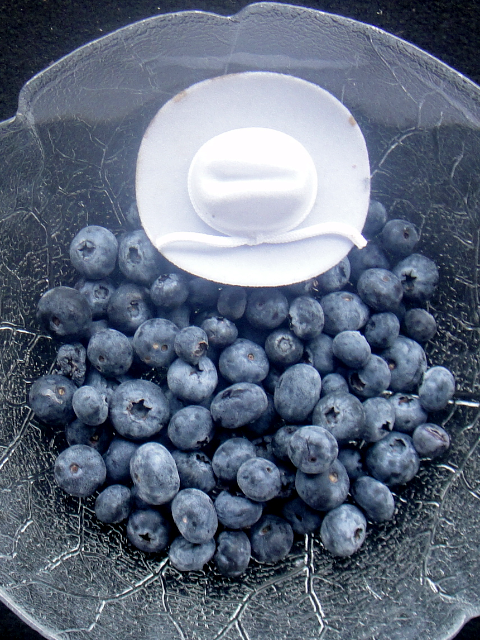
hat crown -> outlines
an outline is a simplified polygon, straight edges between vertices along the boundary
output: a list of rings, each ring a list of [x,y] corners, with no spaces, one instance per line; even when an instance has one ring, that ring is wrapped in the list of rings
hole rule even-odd
[[[204,222],[214,229],[228,235],[255,239],[270,236],[288,231],[298,226],[308,215],[315,201],[317,193],[317,174],[314,162],[305,147],[290,135],[273,129],[258,127],[250,127],[230,130],[212,138],[202,145],[193,158],[188,175],[188,190],[191,203],[197,214]]]

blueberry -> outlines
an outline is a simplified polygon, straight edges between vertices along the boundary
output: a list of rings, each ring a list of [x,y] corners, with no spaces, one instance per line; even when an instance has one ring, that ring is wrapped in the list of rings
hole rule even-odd
[[[188,305],[184,304],[169,310],[164,311],[157,308],[157,315],[173,322],[179,329],[183,329],[189,327],[190,325],[191,308]]]
[[[349,479],[345,468],[337,458],[329,468],[321,473],[310,475],[298,470],[296,476],[295,486],[298,494],[310,508],[322,511],[328,511],[342,504],[346,500],[349,490]]]
[[[242,495],[236,495],[226,491],[222,491],[216,498],[214,503],[219,521],[226,527],[230,529],[243,529],[250,528],[259,520],[262,515],[263,508],[262,504],[251,500]]]
[[[309,296],[314,295],[316,286],[316,278],[312,278],[307,280],[285,286],[284,289],[286,292],[295,296]]]
[[[386,390],[391,383],[391,374],[389,366],[380,356],[372,355],[365,366],[360,369],[348,371],[348,379],[350,390],[357,395],[363,398],[373,397],[380,394]]]
[[[453,375],[447,368],[440,366],[435,366],[426,370],[418,390],[419,401],[423,408],[428,412],[441,410],[447,406],[448,402],[453,396],[455,392],[455,379]]]
[[[271,431],[275,428],[276,419],[278,418],[275,408],[273,396],[267,392],[267,399],[268,405],[266,410],[257,419],[246,425],[247,433],[253,437],[263,436]]]
[[[371,446],[366,455],[366,464],[369,471],[373,477],[388,486],[392,486],[409,482],[418,472],[420,461],[411,439],[409,435],[393,431],[384,438]]]
[[[302,340],[310,340],[319,335],[322,331],[324,323],[324,316],[322,307],[318,301],[309,296],[301,296],[296,298],[291,302],[288,315],[290,327],[294,334]]]
[[[289,309],[288,301],[284,294],[278,289],[272,288],[258,288],[251,291],[248,300],[245,315],[250,324],[256,327],[268,329],[272,330],[281,325],[287,317]]]
[[[291,462],[299,469],[305,473],[310,474],[316,474],[321,473],[328,469],[337,457],[338,453],[338,443],[334,436],[324,428],[319,426],[310,425],[302,427],[292,434],[288,442],[288,451]]]
[[[213,436],[214,431],[214,427],[210,411],[202,406],[192,405],[179,409],[172,417],[168,426],[168,435],[172,443],[178,448],[186,451],[200,449],[210,442]]]
[[[153,303],[158,307],[165,309],[174,309],[184,304],[188,297],[189,293],[188,284],[185,277],[181,274],[175,273],[160,275],[152,284],[150,290],[150,296]]]
[[[317,370],[312,366],[305,364],[297,364],[288,368],[281,376],[274,392],[274,399],[275,407],[277,411],[283,419],[289,422],[298,423],[304,421],[312,411],[320,397],[321,383],[321,379]]]
[[[383,250],[375,243],[370,242],[362,249],[355,247],[353,247],[348,256],[351,267],[351,279],[354,283],[357,281],[363,271],[372,268],[378,268],[389,269],[390,267],[389,262]]]
[[[435,458],[443,454],[450,447],[450,439],[448,433],[440,426],[430,423],[426,423],[415,428],[412,437],[413,444],[419,456],[422,457]]]
[[[180,571],[201,571],[206,563],[208,563],[214,556],[216,545],[213,539],[201,544],[194,544],[187,541],[183,536],[175,538],[170,547],[168,554],[170,562],[174,568]]]
[[[369,476],[365,475],[356,480],[351,488],[352,496],[355,501],[364,512],[369,520],[375,522],[384,522],[392,519],[395,511],[395,504],[393,495],[389,488],[381,482]]]
[[[338,291],[325,295],[320,301],[324,314],[325,319],[324,326],[324,332],[335,337],[336,334],[347,330],[356,331],[363,327],[368,320],[370,312],[368,308],[357,294],[344,291]]]
[[[380,235],[380,240],[383,248],[397,258],[403,258],[413,253],[415,247],[418,243],[420,238],[419,232],[416,226],[408,221],[400,219],[392,219],[385,224]]]
[[[398,393],[393,395],[388,399],[394,411],[394,430],[411,434],[418,425],[425,423],[428,417],[417,396],[406,394]]]
[[[236,286],[224,286],[220,291],[217,302],[217,309],[219,314],[233,321],[240,319],[244,314],[247,302],[247,293],[245,288]]]
[[[371,316],[364,329],[364,334],[371,347],[375,349],[385,349],[391,346],[399,336],[400,328],[400,322],[397,316],[391,312],[383,312]]]
[[[332,555],[340,557],[346,557],[355,553],[361,546],[365,540],[367,524],[364,515],[355,505],[346,504],[338,507],[330,511],[326,515],[321,525],[320,534],[321,540],[325,547]]]
[[[350,481],[354,481],[367,474],[362,455],[362,452],[357,448],[351,445],[347,445],[339,450],[338,459],[344,466]]]
[[[272,451],[275,457],[286,462],[290,462],[288,444],[293,435],[300,427],[295,425],[287,425],[278,429],[274,435],[272,441]]]
[[[92,313],[87,300],[80,292],[75,289],[68,287],[60,286],[46,291],[41,297],[37,306],[37,320],[49,331],[55,336],[62,339],[82,339],[88,332],[92,319]]]
[[[341,392],[348,393],[349,391],[348,383],[342,375],[338,373],[331,373],[322,378],[322,382],[321,397],[322,397],[331,393]]]
[[[276,563],[285,558],[289,553],[293,544],[294,536],[291,525],[284,519],[274,515],[269,514],[264,516],[252,527],[250,537],[252,555],[258,562],[265,563]]]
[[[393,311],[397,309],[403,297],[403,289],[402,284],[397,276],[389,270],[378,268],[373,268],[365,271],[360,275],[357,284],[357,291],[362,300],[374,310],[380,312]]]
[[[131,458],[130,465],[131,477],[138,490],[138,495],[149,504],[156,505],[164,504],[172,500],[179,491],[180,481],[175,462],[172,456],[163,445],[154,442],[150,442],[140,446]]]
[[[130,465],[130,460],[140,445],[120,437],[115,437],[110,443],[107,450],[103,455],[107,474],[106,478],[108,483],[119,484],[131,484]]]
[[[155,553],[165,549],[169,541],[171,528],[170,524],[160,512],[151,508],[149,509],[140,509],[132,512],[128,520],[127,527],[127,537],[132,544],[141,551]]]
[[[381,356],[387,363],[391,373],[391,378],[389,388],[395,392],[413,392],[418,386],[427,367],[426,355],[421,346],[416,342],[401,335],[395,341],[392,346],[381,352]]]
[[[122,333],[113,329],[106,329],[95,334],[90,338],[87,349],[87,356],[89,361],[99,372],[108,377],[116,377],[124,374],[129,370],[133,360],[133,349],[131,344],[127,337]]]
[[[222,352],[219,359],[219,369],[222,375],[228,380],[233,383],[240,382],[245,382],[258,383],[265,379],[269,370],[269,362],[264,349],[259,345],[247,339],[239,338],[233,344],[225,348]]]
[[[257,502],[264,502],[272,499],[280,493],[281,487],[280,473],[276,465],[269,460],[259,457],[252,457],[244,462],[237,471],[237,482],[239,487],[246,497]]]
[[[73,267],[80,273],[87,278],[93,280],[100,280],[110,275],[115,268],[117,259],[118,247],[118,243],[114,235],[104,227],[93,225],[82,228],[73,239],[70,245],[70,259]]]
[[[106,318],[108,306],[111,297],[117,288],[110,279],[94,280],[87,280],[83,279],[75,284],[75,289],[85,296],[92,312],[92,318],[97,319]]]
[[[268,408],[268,400],[265,391],[259,386],[253,383],[241,382],[233,385],[218,393],[214,398],[211,404],[210,409],[213,419],[222,427],[229,429],[234,429],[243,426],[258,419]]]
[[[87,425],[92,426],[97,426],[103,424],[106,420],[108,416],[108,404],[106,395],[102,394],[94,387],[86,385],[77,389],[72,398],[72,405],[78,419]]]
[[[265,353],[272,364],[282,367],[286,367],[299,362],[303,354],[303,343],[296,335],[287,329],[276,329],[268,336],[265,342]]]
[[[421,308],[408,309],[403,320],[406,335],[412,339],[420,343],[426,342],[432,339],[437,331],[437,327],[435,319],[432,314]]]
[[[216,476],[223,481],[231,482],[236,480],[238,470],[243,463],[251,458],[256,457],[256,453],[255,446],[246,438],[233,437],[222,443],[216,450],[212,459],[212,466]]]
[[[392,270],[402,283],[405,299],[414,304],[423,304],[432,298],[438,283],[439,276],[438,269],[434,262],[427,257],[420,254],[412,254],[397,264]]]
[[[72,400],[77,387],[72,381],[61,375],[54,374],[41,376],[32,385],[29,392],[29,405],[39,420],[52,425],[64,425],[71,421],[76,417],[72,406]]]
[[[181,329],[175,336],[174,347],[176,355],[189,364],[194,366],[198,365],[200,359],[206,355],[208,347],[208,337],[204,330],[199,327],[193,326],[188,326]]]
[[[216,480],[214,474],[211,460],[202,452],[195,451],[193,452],[186,452],[178,450],[173,450],[172,455],[175,461],[180,480],[180,489],[193,488],[199,489],[207,493],[213,490],[216,484]]]
[[[322,518],[318,511],[315,510],[310,507],[300,498],[296,497],[284,503],[281,512],[282,516],[291,526],[294,532],[301,535],[311,534],[319,529],[322,521]]]
[[[323,427],[331,433],[340,444],[359,438],[364,427],[365,417],[364,410],[362,404],[356,397],[349,393],[336,392],[325,396],[318,402],[313,411],[312,420],[313,424]]]
[[[238,338],[238,330],[235,324],[226,318],[217,316],[207,317],[201,324],[201,327],[207,334],[209,345],[221,349],[233,343]]]
[[[94,449],[88,446],[79,444],[69,447],[60,454],[55,461],[54,474],[57,484],[68,494],[79,497],[86,497],[92,495],[104,482],[106,478],[106,469],[102,456]]]
[[[370,202],[365,223],[362,232],[366,238],[371,238],[381,232],[387,220],[387,212],[383,204],[373,199]]]
[[[170,389],[177,397],[186,402],[193,403],[200,403],[207,399],[214,391],[217,385],[218,379],[218,375],[215,366],[211,360],[205,356],[202,356],[197,365],[191,365],[179,358],[172,363],[169,368],[167,374],[167,382]]]
[[[343,289],[348,282],[350,277],[351,269],[349,258],[346,255],[339,263],[330,269],[316,277],[314,281],[314,289],[321,294],[324,294]]]
[[[323,333],[318,336],[306,344],[304,359],[316,369],[322,376],[334,372],[336,365],[336,361],[333,354],[333,339],[329,336]]]
[[[168,320],[160,318],[153,318],[142,323],[137,329],[134,335],[132,344],[135,352],[142,362],[151,367],[158,368],[167,367],[172,363],[176,356],[174,345],[176,336],[179,330],[177,326],[172,322]]]
[[[68,445],[70,446],[79,444],[86,445],[93,448],[103,455],[108,448],[112,439],[112,435],[111,428],[109,428],[108,423],[97,426],[89,426],[77,419],[72,422],[65,427],[65,434]]]
[[[108,315],[108,319],[112,327],[129,335],[133,335],[140,325],[153,316],[152,312],[146,291],[143,287],[133,283],[124,283],[111,295],[107,310]]]
[[[119,434],[133,440],[146,439],[158,433],[168,421],[169,415],[169,407],[164,394],[159,386],[147,380],[134,379],[120,384],[113,394],[110,406],[110,412],[112,423]]]
[[[161,273],[166,270],[166,262],[163,257],[151,243],[146,234],[143,230],[138,229],[124,234],[119,243],[118,256],[118,265],[120,270],[127,279],[141,285],[150,286]]]
[[[380,440],[393,430],[395,422],[395,410],[391,403],[386,398],[378,397],[373,397],[363,401],[363,407],[365,415],[365,422],[361,434],[361,438],[366,442],[376,442]]]
[[[217,283],[205,279],[200,277],[195,277],[190,279],[188,283],[189,291],[189,301],[192,306],[197,309],[202,309],[215,308],[219,297],[220,287]]]
[[[101,522],[114,524],[125,520],[129,517],[132,505],[132,500],[130,488],[120,484],[114,484],[109,486],[105,489],[97,496],[95,504],[95,515]]]
[[[56,362],[60,374],[72,380],[77,386],[81,386],[85,382],[86,368],[86,348],[80,343],[74,343],[72,344],[65,344],[61,345],[57,353]]]
[[[333,354],[347,366],[356,369],[364,367],[367,363],[371,355],[371,348],[364,336],[357,331],[342,331],[335,336],[332,346]]]
[[[207,542],[215,535],[218,525],[218,520],[214,505],[210,497],[204,492],[194,488],[181,489],[174,498],[171,505],[172,517],[180,533],[185,539],[194,544],[202,544]]]
[[[218,535],[217,544],[217,548],[214,557],[214,561],[219,572],[226,577],[233,578],[241,575],[247,570],[251,555],[251,546],[247,535],[241,531],[224,531]]]

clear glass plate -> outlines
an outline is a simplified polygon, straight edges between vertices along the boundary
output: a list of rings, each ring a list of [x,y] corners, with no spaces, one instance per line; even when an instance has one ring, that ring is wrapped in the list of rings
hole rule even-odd
[[[196,11],[163,15],[127,27],[79,49],[31,80],[21,92],[17,117],[0,125],[0,241],[2,406],[0,418],[0,597],[19,615],[47,637],[60,639],[265,640],[380,640],[447,640],[469,617],[480,614],[480,470],[478,409],[480,357],[479,336],[480,89],[462,76],[411,45],[368,25],[305,8],[263,3],[250,6],[231,18]],[[418,478],[398,492],[396,521],[371,529],[362,551],[348,559],[332,559],[316,537],[297,542],[287,561],[273,567],[253,564],[241,581],[227,581],[210,568],[204,573],[179,575],[162,556],[146,556],[126,545],[121,527],[102,526],[93,516],[93,499],[68,498],[53,482],[53,461],[65,444],[63,433],[38,425],[25,403],[30,383],[50,368],[56,347],[34,321],[37,298],[46,288],[76,281],[65,251],[73,234],[85,224],[104,224],[119,232],[134,197],[135,160],[142,135],[152,116],[166,100],[196,81],[245,69],[286,72],[320,85],[338,97],[354,115],[366,137],[372,168],[372,195],[385,203],[391,216],[409,218],[422,228],[422,252],[436,258],[441,268],[441,286],[432,304],[440,328],[427,350],[431,363],[448,365],[457,376],[459,401],[440,417],[453,438],[452,450],[443,460],[423,464]]]

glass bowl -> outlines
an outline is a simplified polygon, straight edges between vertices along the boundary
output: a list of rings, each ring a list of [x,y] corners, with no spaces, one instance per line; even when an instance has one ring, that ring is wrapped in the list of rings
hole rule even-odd
[[[79,49],[31,80],[21,91],[17,116],[0,125],[0,237],[2,406],[0,417],[0,598],[44,636],[57,639],[268,640],[279,639],[370,640],[447,640],[469,618],[480,613],[480,473],[478,402],[480,360],[479,335],[480,89],[421,50],[375,28],[345,18],[282,4],[260,3],[229,18],[202,12],[167,14],[136,23]],[[451,367],[458,381],[457,400],[440,417],[452,437],[452,448],[446,457],[423,465],[414,482],[398,490],[395,522],[370,528],[364,547],[349,559],[335,559],[325,552],[316,536],[297,541],[288,559],[276,566],[253,564],[241,580],[222,579],[213,568],[194,574],[178,574],[161,555],[147,556],[126,544],[122,527],[101,525],[93,515],[93,499],[68,498],[53,482],[53,459],[66,445],[63,433],[36,423],[26,403],[30,383],[51,368],[56,346],[35,321],[36,301],[47,288],[76,281],[65,251],[74,233],[86,224],[104,224],[117,232],[124,226],[134,197],[135,160],[142,135],[161,104],[191,84],[210,77],[246,70],[286,72],[320,85],[338,97],[354,115],[366,138],[372,169],[372,195],[386,204],[390,217],[407,217],[422,228],[421,251],[438,260],[442,283],[431,305],[440,329],[427,350],[430,363]]]

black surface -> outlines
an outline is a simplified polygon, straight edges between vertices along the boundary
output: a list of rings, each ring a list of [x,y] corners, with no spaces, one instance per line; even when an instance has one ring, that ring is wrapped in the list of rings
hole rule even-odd
[[[171,0],[164,2],[157,0],[83,0],[23,0],[4,2],[0,2],[0,121],[15,115],[19,90],[26,81],[54,61],[86,43],[132,22],[165,12],[192,9],[206,10],[227,15],[235,13],[249,2],[234,0]],[[480,84],[480,2],[471,0],[459,1],[428,0],[423,2],[400,0],[324,0],[326,1],[290,2],[350,17],[379,27],[415,44],[461,72],[474,81]],[[33,631],[0,603],[0,640],[41,640],[41,636]],[[480,618],[467,624],[454,640],[480,640]]]

